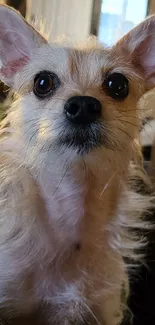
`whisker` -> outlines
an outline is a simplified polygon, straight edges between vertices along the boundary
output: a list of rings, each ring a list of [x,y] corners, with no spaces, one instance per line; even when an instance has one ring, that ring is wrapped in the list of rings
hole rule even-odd
[[[111,177],[110,177],[108,181],[105,185],[103,189],[100,194],[100,198],[101,197],[110,184],[114,177],[116,173],[116,170]]]
[[[153,139],[152,137],[151,139],[151,137],[147,132],[144,128],[142,131],[148,136],[152,143]]]
[[[52,197],[55,195],[59,188],[62,183],[65,176],[68,171],[71,164],[71,162],[68,166],[68,163],[69,159],[67,159],[65,165],[64,164],[64,168],[66,164],[67,166],[67,168],[66,168],[64,173],[63,174],[61,179],[57,187],[54,192],[53,191]]]
[[[53,99],[53,101],[60,100],[60,101],[64,101],[64,98],[63,97],[59,97],[55,96]]]
[[[112,150],[116,150],[116,146],[118,148],[120,143],[119,139],[116,138],[116,136],[109,127],[110,126],[106,127],[106,130],[102,125],[101,129],[102,131],[102,135],[104,138],[104,142],[106,147],[111,150],[114,151]]]
[[[133,138],[124,130],[118,127],[116,128],[122,132],[133,141],[135,139]]]
[[[104,140],[104,142],[106,138],[107,143],[107,147],[112,150],[116,150],[117,147],[117,151],[119,147],[120,150],[118,151],[121,151],[125,149],[122,147],[122,143],[120,141],[116,136],[116,135],[111,129],[109,125],[104,128],[103,126],[101,127],[103,134]]]
[[[121,116],[123,115],[119,115],[115,118],[119,118],[126,117],[124,118],[128,117],[126,118],[132,118],[137,120],[141,120],[140,117],[136,116],[129,115]]]
[[[98,325],[102,325],[98,318],[96,317],[94,313],[86,303],[84,303],[84,305],[90,314],[94,319],[95,321]]]
[[[114,119],[117,120],[118,123],[118,121],[123,122],[129,124],[136,127],[140,127],[140,125],[136,124],[126,120],[122,119]]]

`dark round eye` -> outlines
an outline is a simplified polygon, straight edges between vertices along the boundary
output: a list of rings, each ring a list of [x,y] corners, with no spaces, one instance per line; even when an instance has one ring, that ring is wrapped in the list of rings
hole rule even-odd
[[[125,99],[128,95],[129,91],[129,84],[128,80],[123,74],[119,73],[112,73],[112,74],[107,76],[104,81],[103,84],[103,86],[107,93],[114,99],[121,100]]]
[[[34,93],[37,97],[44,98],[48,95],[52,93],[55,90],[59,83],[58,77],[54,74],[49,72],[43,71],[45,72],[39,72],[41,73],[37,74],[34,80],[34,87],[33,89]]]

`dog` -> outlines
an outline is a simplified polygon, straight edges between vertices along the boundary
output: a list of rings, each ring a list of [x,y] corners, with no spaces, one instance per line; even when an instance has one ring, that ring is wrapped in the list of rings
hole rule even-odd
[[[37,313],[44,324],[60,325],[84,324],[119,325],[122,321],[126,308],[126,302],[129,292],[129,266],[125,259],[139,260],[140,256],[137,252],[145,245],[145,241],[134,235],[132,230],[137,227],[141,229],[147,225],[140,218],[154,203],[153,196],[138,193],[131,181],[136,173],[141,173],[143,178],[147,178],[142,168],[142,159],[139,141],[139,132],[145,113],[138,105],[140,98],[149,90],[155,86],[155,16],[150,17],[136,27],[111,48],[105,48],[92,39],[83,44],[69,44],[64,42],[49,44],[47,40],[14,10],[1,4],[0,9],[0,78],[7,85],[12,88],[15,94],[15,99],[1,125],[0,134],[0,313],[3,320],[7,322],[17,319],[30,319],[26,324],[34,323],[30,315]]]

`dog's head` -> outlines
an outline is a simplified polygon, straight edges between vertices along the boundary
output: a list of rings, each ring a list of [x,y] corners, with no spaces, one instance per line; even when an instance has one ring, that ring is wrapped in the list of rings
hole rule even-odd
[[[87,42],[86,46],[71,46],[63,44],[50,44],[30,25],[15,11],[5,6],[0,6],[0,57],[1,63],[0,76],[3,81],[17,92],[20,100],[18,106],[14,111],[14,124],[22,130],[25,140],[31,146],[40,146],[48,150],[52,147],[57,150],[71,153],[76,156],[87,155],[101,149],[106,159],[110,156],[112,152],[118,153],[122,157],[126,158],[138,134],[140,126],[140,111],[137,104],[141,96],[155,85],[155,42],[154,38],[155,32],[155,17],[151,17],[130,32],[112,48],[104,48],[93,42]]]

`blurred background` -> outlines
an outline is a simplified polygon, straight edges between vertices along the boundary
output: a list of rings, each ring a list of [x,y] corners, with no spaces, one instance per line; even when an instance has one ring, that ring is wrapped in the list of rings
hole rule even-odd
[[[99,40],[108,45],[110,45],[132,28],[149,14],[155,12],[155,0],[5,0],[7,1],[2,0],[0,3],[5,3],[17,9],[25,16],[32,21],[39,21],[43,18],[45,27],[45,31],[49,34],[51,41],[59,36],[65,35],[73,38],[79,40],[83,39],[90,34],[94,34],[98,36]]]
[[[149,14],[155,12],[155,0],[80,0],[5,0],[7,1],[2,0],[0,3],[5,3],[19,10],[23,15],[27,17],[32,21],[40,20],[40,18],[43,18],[46,32],[48,32],[51,40],[55,39],[58,36],[65,35],[79,40],[83,39],[92,33],[98,36],[100,41],[104,42],[105,44],[110,45],[132,28]]]

